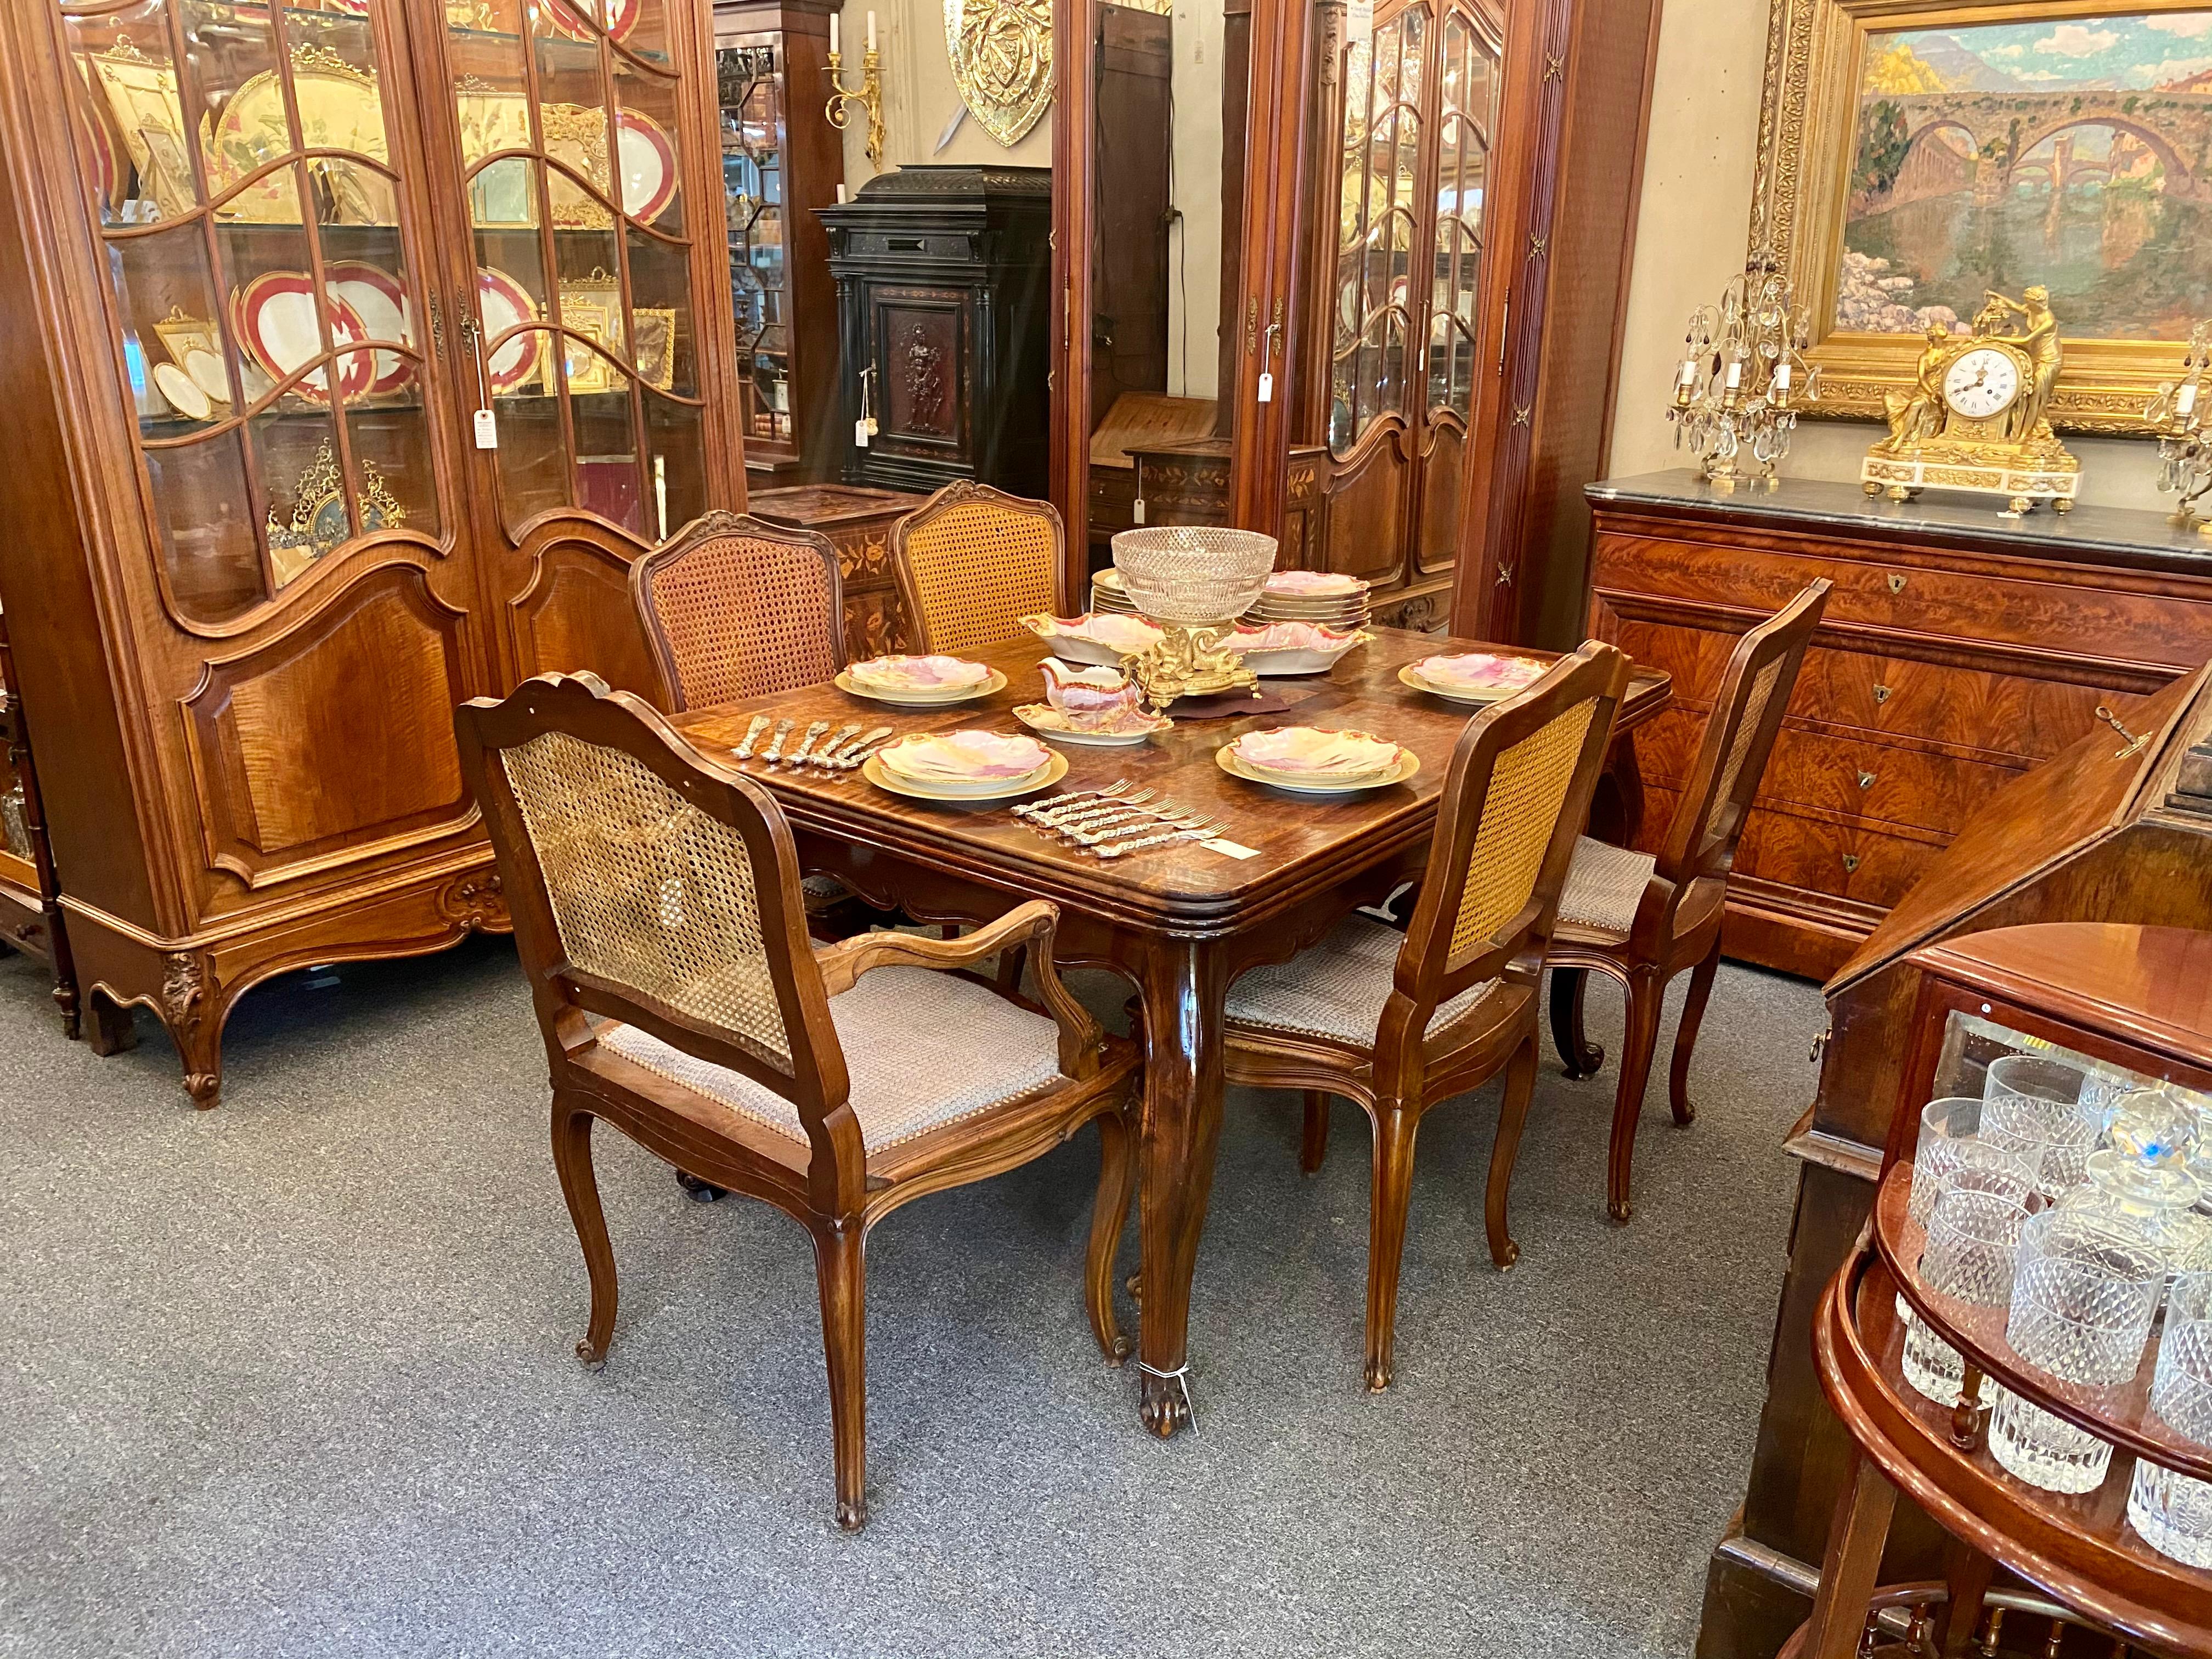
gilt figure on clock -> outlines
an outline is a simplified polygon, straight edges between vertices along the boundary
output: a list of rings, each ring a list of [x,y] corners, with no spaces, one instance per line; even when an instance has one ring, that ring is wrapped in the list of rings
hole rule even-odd
[[[1931,327],[1911,391],[1889,392],[1885,401],[1890,434],[1871,448],[1861,469],[1864,492],[1902,501],[1933,486],[2003,496],[2008,516],[2018,516],[2046,501],[2059,514],[2070,510],[2079,482],[2079,464],[2053,434],[2046,412],[2063,357],[2057,324],[2044,288],[2030,287],[2019,301],[1991,291],[1964,337]],[[2003,332],[2016,317],[2020,331]]]

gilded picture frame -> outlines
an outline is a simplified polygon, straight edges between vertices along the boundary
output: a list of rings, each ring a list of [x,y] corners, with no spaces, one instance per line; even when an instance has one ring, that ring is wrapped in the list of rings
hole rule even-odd
[[[1790,270],[1814,319],[1808,358],[1821,372],[1819,414],[1879,421],[1887,391],[1910,389],[1928,324],[1952,308],[1965,323],[1972,305],[1930,306],[1910,326],[1886,295],[1874,295],[1875,325],[1867,326],[1869,286],[1899,290],[1907,302],[1932,290],[1934,257],[1884,262],[1856,246],[1891,200],[1921,211],[1942,191],[1966,205],[1946,209],[1954,228],[1965,216],[2031,214],[2039,186],[2047,191],[2053,224],[2085,198],[2068,195],[2069,173],[2086,175],[2091,199],[2119,198],[2110,186],[2122,181],[2166,227],[2184,220],[2193,247],[2212,234],[2212,166],[2192,171],[2212,142],[2212,0],[1996,0],[1937,5],[1927,0],[1775,0],[1771,14],[1750,246],[1771,246]],[[2096,301],[2069,301],[2054,281],[2051,303],[2061,317],[2067,358],[2048,414],[2059,431],[2148,437],[2145,412],[2160,382],[2178,374],[2190,331],[2172,296],[2130,313],[2124,283],[2098,283]],[[2013,289],[2043,283],[2032,236],[1973,239],[1948,232],[1922,240],[1941,244],[1954,302],[1972,277]],[[2123,36],[2145,29],[2173,49],[2172,60],[2111,73]],[[1893,166],[1869,172],[1878,120],[1894,123]],[[2007,267],[1984,271],[1955,249],[2005,248]],[[1888,81],[1901,48],[1921,58],[1902,81]],[[2187,143],[2168,143],[2160,121],[2187,131]],[[1940,139],[1910,175],[1913,147]],[[2202,258],[2163,263],[2159,270],[2204,268]]]

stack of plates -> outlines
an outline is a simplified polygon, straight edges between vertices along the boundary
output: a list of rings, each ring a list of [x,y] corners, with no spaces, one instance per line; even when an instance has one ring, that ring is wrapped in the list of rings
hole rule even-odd
[[[1472,652],[1429,657],[1400,669],[1399,679],[1407,685],[1450,702],[1479,704],[1500,702],[1517,695],[1543,677],[1550,665],[1544,661],[1509,653]]]
[[[932,707],[956,703],[991,695],[1006,687],[1006,677],[994,668],[944,655],[921,656],[891,655],[857,661],[838,673],[832,683],[850,694],[872,700],[911,707]]]
[[[1249,732],[1217,750],[1217,763],[1236,776],[1303,793],[1328,794],[1346,793],[1406,781],[1419,770],[1419,759],[1408,750],[1364,732],[1323,731],[1308,726]]]
[[[1135,608],[1127,593],[1119,570],[1109,567],[1092,573],[1091,611],[1095,613],[1135,614]]]
[[[863,775],[890,792],[927,799],[974,800],[1001,799],[1037,788],[1066,775],[1066,760],[1027,735],[1010,736],[979,731],[961,731],[942,735],[911,734],[888,745],[864,763]]]
[[[1357,578],[1328,573],[1295,571],[1279,572],[1270,577],[1261,597],[1243,619],[1256,627],[1279,622],[1305,622],[1346,634],[1365,626],[1370,615],[1368,601],[1369,584]]]

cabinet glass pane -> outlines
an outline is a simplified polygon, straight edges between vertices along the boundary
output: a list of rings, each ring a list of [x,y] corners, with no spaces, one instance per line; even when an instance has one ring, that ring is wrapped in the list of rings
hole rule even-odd
[[[1492,52],[1465,17],[1454,14],[1443,24],[1439,161],[1427,359],[1427,399],[1431,410],[1449,410],[1465,420],[1471,411],[1477,328],[1475,312],[1482,245],[1483,215],[1498,76]]]
[[[86,198],[106,238],[122,372],[138,417],[170,601],[188,621],[222,622],[251,611],[316,562],[367,532],[411,526],[434,535],[443,520],[423,406],[421,290],[407,254],[380,33],[397,30],[396,0],[359,0],[326,10],[205,0],[150,0],[124,6],[69,0],[60,7],[74,67],[72,120]]]
[[[1410,6],[1375,32],[1371,44],[1355,43],[1347,52],[1342,143],[1343,181],[1332,353],[1330,447],[1340,458],[1347,455],[1376,419],[1386,413],[1404,414],[1407,343],[1412,309],[1408,290],[1419,223],[1422,64],[1427,37],[1427,9]]]
[[[676,141],[684,92],[673,64],[670,16],[661,0],[474,0],[467,10],[448,7],[448,46],[479,276],[471,371],[497,415],[501,518],[511,537],[540,513],[566,506],[595,512],[643,537],[655,531],[653,461],[644,436],[647,403],[664,398],[698,405],[684,187]],[[703,471],[703,451],[684,461],[687,477]]]
[[[721,148],[744,433],[748,443],[775,450],[793,443],[794,433],[789,343],[790,279],[786,262],[785,92],[781,47],[773,41],[726,47],[717,53]]]

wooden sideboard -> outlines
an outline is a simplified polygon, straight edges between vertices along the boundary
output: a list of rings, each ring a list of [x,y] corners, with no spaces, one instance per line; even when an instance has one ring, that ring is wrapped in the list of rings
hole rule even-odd
[[[1673,674],[1678,700],[1638,742],[1649,835],[1662,832],[1735,639],[1818,576],[1835,585],[1739,851],[1730,885],[1726,948],[1730,956],[1817,978],[1833,973],[2002,788],[2098,726],[2100,706],[2125,726],[2143,701],[2212,657],[2212,544],[2149,511],[2087,507],[2014,520],[1972,499],[1868,501],[1856,484],[1785,479],[1776,488],[1722,495],[1682,471],[1590,485],[1595,518],[1589,632]]]
[[[848,659],[856,660],[907,648],[910,638],[892,571],[889,539],[891,525],[926,503],[927,495],[827,483],[754,490],[749,497],[749,512],[771,523],[825,533],[835,545],[839,556]]]

